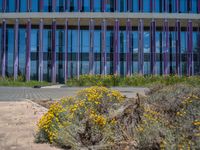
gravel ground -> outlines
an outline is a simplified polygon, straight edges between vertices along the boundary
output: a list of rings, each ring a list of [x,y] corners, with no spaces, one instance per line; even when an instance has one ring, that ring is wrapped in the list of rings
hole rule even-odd
[[[52,147],[48,144],[38,144],[34,143],[34,135],[36,131],[36,125],[39,119],[46,110],[43,108],[28,101],[20,101],[16,102],[12,101],[13,102],[0,102],[0,150],[58,150],[58,148]]]

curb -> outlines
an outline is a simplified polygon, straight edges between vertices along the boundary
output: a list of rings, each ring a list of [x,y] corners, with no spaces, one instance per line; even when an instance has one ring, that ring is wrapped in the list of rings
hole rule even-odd
[[[36,103],[28,99],[24,99],[27,101],[33,104],[33,105],[37,105],[36,106],[41,108],[45,111],[48,111],[48,109],[43,106]]]

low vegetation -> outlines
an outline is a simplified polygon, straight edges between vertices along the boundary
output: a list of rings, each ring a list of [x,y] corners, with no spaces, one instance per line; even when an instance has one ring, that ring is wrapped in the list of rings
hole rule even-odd
[[[135,75],[128,77],[123,77],[112,75],[100,76],[102,75],[81,75],[78,80],[77,76],[76,78],[69,79],[66,83],[67,86],[104,86],[108,87],[115,86],[150,86],[154,84],[158,84],[171,85],[179,83],[183,83],[193,85],[193,86],[196,85],[196,86],[200,85],[200,78],[199,76],[195,76],[189,77],[183,76],[181,77],[173,75],[169,76],[153,76],[149,75],[147,76]]]
[[[47,82],[32,81],[34,80],[29,81],[25,81],[25,78],[21,76],[19,76],[17,80],[13,80],[15,79],[12,77],[8,77],[4,78],[0,77],[0,86],[11,86],[15,87],[22,86],[26,87],[41,86],[46,86],[51,84]]]
[[[200,88],[184,84],[178,84],[170,85],[158,84],[151,87],[149,92],[144,96],[137,95],[137,98],[131,99],[127,99],[118,92],[104,87],[98,86],[87,88],[79,92],[76,96],[65,98],[51,105],[48,112],[41,118],[38,124],[38,131],[36,137],[36,142],[48,142],[59,146],[66,149],[113,149],[154,150],[172,150],[176,149],[181,150],[196,149],[200,149]]]

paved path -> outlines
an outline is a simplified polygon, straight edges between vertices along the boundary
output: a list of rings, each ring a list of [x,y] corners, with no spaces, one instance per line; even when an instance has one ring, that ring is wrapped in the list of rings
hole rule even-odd
[[[76,95],[75,94],[76,92],[84,88],[82,87],[74,87],[56,88],[42,88],[38,89],[23,87],[0,87],[0,101],[12,101],[29,99],[32,100],[48,100],[50,99],[57,100],[63,97]],[[146,88],[142,88],[124,87],[115,87],[111,89],[115,89],[118,90],[123,93],[122,94],[127,96],[129,98],[133,97],[137,94],[136,93],[144,94],[148,89]]]

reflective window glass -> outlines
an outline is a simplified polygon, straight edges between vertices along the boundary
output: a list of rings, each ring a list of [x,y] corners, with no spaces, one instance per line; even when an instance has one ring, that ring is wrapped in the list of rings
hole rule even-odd
[[[133,7],[132,5],[133,12],[138,12],[139,10],[139,0],[134,0],[132,1]]]
[[[38,78],[37,79],[38,75],[38,30],[36,29],[32,29],[31,32],[31,59],[30,57],[31,61],[31,65],[30,69],[31,67],[31,73],[30,71],[31,75],[30,73],[31,80],[37,80]]]
[[[82,0],[82,5],[83,3],[82,7],[83,5],[82,11],[85,12],[90,12],[90,0]]]
[[[20,1],[20,12],[27,12],[27,1],[21,0]]]
[[[26,57],[26,30],[24,28],[20,28],[19,33],[19,68],[18,73],[20,76],[25,75],[25,71]]]
[[[0,0],[0,12],[2,12],[3,2],[3,0]]]
[[[94,0],[94,11],[97,12],[101,12],[101,0]]]
[[[39,10],[39,0],[32,0],[31,3],[32,8],[31,9],[32,12],[38,12]]]
[[[180,3],[180,12],[182,13],[186,13],[187,11],[187,0],[181,0]]]
[[[191,0],[192,2],[192,11],[191,12],[193,13],[197,13],[197,10],[198,6],[197,8],[198,4],[198,0]],[[199,7],[200,7],[200,6],[199,5]]]
[[[150,0],[145,0],[143,3],[143,12],[150,12],[150,6],[151,8]]]
[[[7,0],[7,12],[15,12],[15,1],[11,0]]]
[[[44,5],[44,12],[51,12],[52,10],[52,0],[45,0],[43,1]]]

